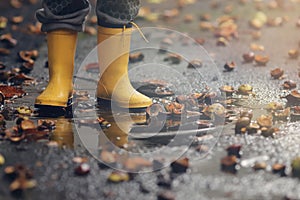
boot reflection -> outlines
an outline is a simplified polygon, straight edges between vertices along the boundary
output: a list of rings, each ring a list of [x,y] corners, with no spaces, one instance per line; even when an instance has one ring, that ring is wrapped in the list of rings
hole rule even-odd
[[[56,127],[52,134],[50,139],[53,141],[57,142],[60,148],[61,147],[74,148],[74,134],[72,124],[72,120],[64,118],[58,118],[54,121],[56,121]]]
[[[103,148],[110,148],[114,146],[116,146],[120,148],[126,148],[128,144],[128,136],[131,129],[133,125],[144,124],[148,121],[147,120],[146,113],[130,113],[114,115],[114,117],[111,112],[107,112],[105,113],[101,113],[100,116],[101,117],[108,121],[111,125],[109,128],[103,128],[102,130],[104,134],[99,134],[99,146]]]

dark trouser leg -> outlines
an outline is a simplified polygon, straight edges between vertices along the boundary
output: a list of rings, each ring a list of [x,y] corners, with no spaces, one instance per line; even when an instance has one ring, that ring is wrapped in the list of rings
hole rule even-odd
[[[96,9],[96,13],[98,18],[98,25],[101,26],[111,26],[113,25],[121,27],[128,24],[132,21],[134,20],[138,13],[140,6],[140,0],[98,0],[97,3]]]
[[[83,31],[83,27],[85,19],[89,12],[90,8],[88,0],[43,0],[42,4],[43,8],[38,10],[36,13],[37,20],[42,23],[42,31],[47,32],[60,29],[67,29],[75,31]]]

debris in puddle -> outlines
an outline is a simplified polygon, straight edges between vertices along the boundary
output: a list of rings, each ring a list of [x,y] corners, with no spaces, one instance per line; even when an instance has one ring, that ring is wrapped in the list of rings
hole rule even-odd
[[[188,68],[198,68],[202,67],[203,64],[201,60],[199,59],[195,59],[191,61],[190,61],[187,67]]]
[[[28,168],[23,165],[17,164],[19,165],[11,166],[7,166],[4,170],[5,174],[13,179],[12,183],[10,184],[9,188],[11,192],[15,192],[19,191],[21,192],[27,189],[31,189],[35,187],[36,187],[37,184],[36,180],[33,179],[33,173]]]
[[[256,134],[258,131],[260,127],[257,123],[252,122],[248,125],[250,126],[247,126],[247,133],[250,134]]]
[[[136,53],[131,53],[129,56],[129,61],[130,63],[134,63],[138,62],[143,61],[145,56],[144,55],[143,53],[139,52],[134,52]]]
[[[226,97],[232,96],[235,91],[234,87],[233,86],[225,85],[221,87],[220,86],[220,91],[224,93],[225,93]]]
[[[23,22],[24,21],[24,17],[20,15],[21,16],[13,16],[10,20],[11,22],[15,24],[19,24]]]
[[[275,133],[279,130],[277,128],[269,127],[262,127],[261,130],[261,135],[265,137],[273,137],[274,136],[274,132]]]
[[[241,150],[242,146],[243,145],[239,145],[235,144],[233,145],[232,145],[226,148],[226,149],[228,156],[233,156],[231,155],[238,157],[236,158],[240,158],[242,154]]]
[[[288,90],[295,89],[297,86],[296,82],[292,80],[288,80],[283,83],[283,88]]]
[[[117,161],[117,156],[118,156],[115,152],[105,151],[107,150],[102,150],[100,154],[100,160],[104,163],[102,164],[110,165],[115,164]],[[101,163],[101,167],[105,167],[102,165]]]
[[[196,151],[200,153],[207,153],[209,151],[209,147],[205,145],[200,144],[200,146],[199,144],[196,148]]]
[[[54,120],[40,119],[37,122],[37,126],[38,130],[47,130],[51,131],[55,129],[56,128],[56,124]]]
[[[260,11],[256,13],[253,19],[251,19],[250,24],[250,26],[256,29],[260,29],[266,24],[268,19],[266,14],[264,12]]]
[[[272,116],[261,115],[258,119],[257,117],[257,123],[262,127],[271,127],[273,123],[273,119]]]
[[[88,162],[88,158],[86,157],[74,157],[72,160],[73,162],[78,164],[87,163]]]
[[[242,130],[245,129],[250,125],[251,121],[251,119],[250,118],[245,116],[246,117],[242,117],[237,120],[235,127],[235,134],[241,134],[245,131]]]
[[[154,117],[159,115],[159,114],[164,112],[165,110],[163,106],[164,105],[162,105],[158,103],[155,103],[151,105],[152,106],[147,107],[146,111],[147,115],[151,116],[149,117]]]
[[[166,189],[171,189],[172,185],[172,180],[169,174],[164,174],[160,173],[159,175],[158,173],[157,180],[157,184],[159,187],[168,188]]]
[[[174,194],[172,194],[174,193],[168,190],[165,191],[159,192],[157,195],[157,200],[174,200],[176,199]]]
[[[288,54],[291,59],[297,59],[299,56],[299,51],[296,49],[292,49],[288,51]]]
[[[11,51],[5,48],[0,48],[0,55],[8,55],[12,52]]]
[[[252,90],[253,92],[253,87],[251,85],[247,84],[242,84],[244,85],[240,85],[238,88],[238,93],[242,95],[248,95],[253,94]]]
[[[123,164],[126,169],[130,171],[137,171],[141,169],[142,168],[146,167],[150,167],[152,166],[152,162],[141,157],[134,157],[130,158],[127,158],[124,162]]]
[[[2,16],[0,16],[0,29],[5,29],[7,26],[8,19],[6,17]]]
[[[82,176],[86,175],[90,173],[90,165],[84,162],[85,163],[80,163],[79,166],[78,166],[74,169],[74,173],[77,175]]]
[[[295,122],[300,120],[300,106],[293,106],[291,109],[290,118],[291,122]]]
[[[18,41],[14,38],[12,36],[10,33],[6,33],[8,34],[4,34],[0,36],[0,41],[7,43],[9,47],[13,47],[17,45]]]
[[[289,116],[290,116],[290,107],[288,107],[282,110],[279,110],[275,111],[271,114],[273,114],[273,120],[282,121],[287,121]]]
[[[221,170],[224,172],[235,174],[237,173],[236,164],[237,166],[237,157],[232,155],[233,156],[227,156],[221,159]]]
[[[277,79],[281,79],[282,75],[283,77],[284,71],[284,70],[280,68],[276,68],[272,70],[271,71],[270,73],[272,78]]]
[[[33,112],[33,111],[30,107],[26,106],[21,106],[17,108],[16,111],[18,114],[22,115],[26,115],[30,116]]]
[[[112,171],[108,178],[108,181],[114,183],[126,182],[130,180],[130,177],[128,173],[126,172],[118,171],[114,170],[113,173]]]
[[[182,57],[180,55],[176,54],[169,54],[165,59],[164,57],[164,61],[167,61],[171,63],[172,64],[178,64],[182,61]]]
[[[21,60],[27,62],[34,60],[38,57],[39,53],[37,50],[28,50],[26,51],[20,51],[18,54]]]
[[[300,92],[299,94],[298,90],[294,90],[290,92],[291,93],[284,97],[285,98],[286,98],[288,102],[287,101],[287,105],[291,105],[290,106],[294,105],[296,106],[300,104]]]
[[[96,63],[91,63],[87,64],[84,68],[87,72],[99,71],[99,66],[98,62],[94,62]]]
[[[250,45],[250,49],[253,51],[264,51],[265,49],[266,48],[262,45],[257,44],[255,43],[251,43]]]
[[[264,161],[260,162],[255,162],[254,166],[253,167],[254,170],[256,171],[260,170],[264,170],[268,167],[267,166],[266,162],[262,162]]]
[[[264,66],[268,63],[270,59],[269,56],[263,55],[255,55],[255,58],[254,59],[257,65],[260,66]]]
[[[217,46],[224,46],[222,47],[228,46],[229,43],[228,40],[223,37],[219,37],[216,43]]]
[[[186,173],[186,172],[189,167],[189,159],[185,157],[184,158],[180,158],[172,163],[171,166],[172,172],[175,173]]]
[[[243,58],[245,63],[249,63],[253,62],[255,58],[255,54],[252,52],[247,53],[243,54]]]
[[[225,71],[229,72],[234,70],[236,68],[236,64],[233,60],[232,62],[227,62],[224,66]]]
[[[282,103],[276,102],[270,102],[266,107],[267,110],[272,111],[280,110],[284,109],[284,107]]]
[[[284,164],[276,163],[272,166],[272,172],[275,174],[279,174],[281,176],[286,176],[285,172],[286,166]]]

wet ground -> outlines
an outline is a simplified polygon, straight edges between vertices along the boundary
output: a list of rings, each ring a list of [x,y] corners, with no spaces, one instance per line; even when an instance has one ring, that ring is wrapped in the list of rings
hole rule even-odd
[[[0,169],[0,199],[158,199],[158,194],[163,191],[171,191],[177,199],[300,199],[299,180],[291,175],[291,161],[300,154],[299,123],[288,120],[284,122],[276,121],[273,126],[279,127],[279,132],[272,137],[265,137],[260,134],[235,135],[234,127],[235,121],[212,131],[197,131],[199,137],[190,137],[190,130],[196,126],[180,118],[180,124],[187,128],[188,134],[182,131],[174,144],[170,145],[177,119],[152,119],[152,124],[156,121],[155,128],[165,125],[158,121],[169,123],[174,128],[150,138],[137,138],[152,130],[142,125],[133,124],[136,120],[140,124],[145,120],[144,116],[130,116],[129,122],[127,115],[119,114],[122,129],[103,129],[104,135],[95,134],[100,128],[97,124],[94,128],[87,121],[101,116],[115,128],[115,121],[109,112],[97,109],[94,105],[93,93],[96,86],[92,87],[97,79],[97,72],[88,72],[82,68],[95,59],[93,53],[96,37],[86,34],[80,34],[76,59],[76,72],[75,89],[90,92],[91,99],[79,99],[73,108],[75,115],[73,119],[62,118],[56,119],[56,130],[51,134],[50,139],[56,141],[61,147],[49,147],[47,139],[37,142],[23,141],[18,144],[2,140],[0,153],[5,156],[6,162]],[[254,120],[262,114],[267,114],[266,105],[273,101],[287,103],[281,96],[289,92],[282,89],[283,80],[273,80],[270,75],[270,70],[279,67],[284,69],[286,76],[285,80],[291,79],[300,84],[298,75],[299,59],[289,59],[288,53],[289,49],[298,49],[299,37],[299,29],[296,25],[299,16],[300,4],[296,1],[276,1],[279,7],[274,6],[274,1],[249,1],[245,5],[236,0],[228,1],[182,1],[187,3],[179,12],[178,16],[174,16],[156,19],[155,13],[162,14],[167,9],[177,8],[177,2],[166,0],[155,5],[155,1],[143,2],[145,8],[149,8],[153,13],[139,18],[137,23],[151,43],[147,45],[136,30],[133,35],[132,50],[142,52],[145,56],[144,60],[130,65],[130,75],[135,84],[144,80],[155,79],[169,83],[172,91],[177,95],[184,94],[188,95],[196,91],[201,91],[203,82],[215,89],[226,84],[236,88],[242,84],[251,84],[255,96],[246,96],[234,95],[234,111],[245,108],[253,110]],[[82,143],[91,144],[90,149],[95,156],[103,145],[103,135],[114,141],[117,147],[129,142],[128,153],[146,153],[156,149],[165,148],[161,155],[154,158],[164,158],[166,165],[183,151],[190,160],[190,169],[182,175],[170,173],[171,169],[167,167],[157,172],[134,174],[132,181],[115,184],[107,181],[112,169],[105,168],[87,151]],[[231,38],[227,46],[216,46],[217,39],[211,31],[204,31],[199,28],[200,16],[208,12],[211,16],[210,20],[215,26],[217,18],[224,15],[224,8],[227,12],[232,9],[228,14],[236,17],[239,36]],[[43,88],[47,77],[47,70],[44,66],[47,60],[46,47],[40,40],[36,40],[38,44],[27,47],[31,50],[41,44],[39,51],[40,55],[30,75],[40,80],[40,84],[22,87],[29,94],[7,105],[16,108],[21,105],[33,106],[34,99]],[[20,194],[12,194],[9,190],[10,180],[4,173],[4,167],[22,163],[33,171],[37,186]],[[226,155],[226,148],[232,144],[242,144],[242,156],[238,162],[236,174],[225,173],[220,170],[220,159]],[[284,17],[285,21],[280,26],[272,27],[265,25],[261,28],[261,39],[252,39],[252,33],[257,30],[250,27],[249,22],[259,9],[269,17]],[[252,63],[243,63],[242,54],[249,52],[252,42],[264,46],[264,51],[253,51],[257,54],[270,55],[270,62],[265,66],[257,66]],[[175,43],[167,49],[184,57],[180,64],[170,64],[165,62],[166,54],[157,54],[161,41],[167,37]],[[86,157],[91,168],[89,175],[79,176],[74,174],[74,169],[77,165],[72,160],[75,156]],[[193,38],[202,38],[206,41],[203,45],[205,50],[197,48],[194,41],[180,34],[164,30],[156,30],[143,27],[163,27],[188,34]],[[286,165],[285,176],[272,173],[272,166],[276,163]],[[201,59],[204,65],[197,70],[187,68],[188,62],[195,58]],[[231,72],[223,72],[225,63],[235,61],[237,67]],[[265,170],[256,171],[252,168],[255,162],[264,162],[267,166]],[[196,151],[200,144],[212,149],[205,153]],[[15,63],[15,57],[9,56],[3,58],[10,66]],[[188,23],[184,20],[188,13],[194,18]],[[8,120],[8,127],[16,122]],[[212,60],[208,57],[207,53],[211,56]],[[84,125],[81,120],[86,120]],[[36,117],[30,117],[35,121]]]

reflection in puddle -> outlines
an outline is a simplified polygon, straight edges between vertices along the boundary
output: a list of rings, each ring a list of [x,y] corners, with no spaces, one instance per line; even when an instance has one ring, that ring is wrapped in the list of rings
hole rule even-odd
[[[121,148],[125,148],[128,146],[128,142],[129,142],[128,138],[130,131],[134,125],[143,124],[145,124],[147,121],[146,113],[137,113],[133,114],[127,113],[122,114],[114,115],[110,112],[101,112],[100,116],[109,122],[111,126],[107,128],[103,128],[102,130],[104,134],[105,135],[101,134],[99,136],[99,146],[103,147],[108,145],[110,145],[106,143],[109,141],[114,145]],[[108,141],[106,140],[107,137]]]
[[[57,142],[57,144],[61,147],[74,148],[74,135],[73,128],[72,124],[73,124],[71,119],[63,118],[59,118],[55,120],[56,127],[53,131],[51,135],[50,140]]]

